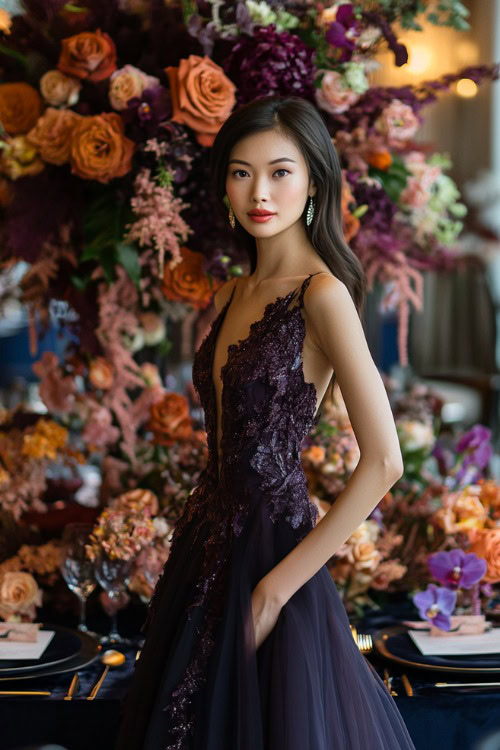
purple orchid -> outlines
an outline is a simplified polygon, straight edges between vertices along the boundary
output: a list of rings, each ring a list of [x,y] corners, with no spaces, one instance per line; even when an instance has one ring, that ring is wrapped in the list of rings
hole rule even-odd
[[[469,589],[481,580],[486,573],[487,565],[485,559],[479,557],[474,553],[466,553],[461,548],[448,551],[440,551],[431,555],[428,559],[428,563],[429,569],[433,577],[449,589],[456,589],[460,587],[465,589]]]
[[[127,136],[138,142],[142,142],[145,138],[151,138],[157,135],[161,123],[167,120],[171,115],[172,109],[170,95],[166,88],[160,86],[154,86],[143,91],[141,97],[134,97],[129,100],[127,104],[127,109],[123,111],[122,116],[127,127]]]
[[[450,630],[451,624],[450,616],[454,610],[456,602],[456,592],[446,588],[442,588],[430,583],[425,591],[419,592],[413,596],[413,601],[419,611],[420,616],[443,630]]]
[[[482,475],[482,471],[487,465],[493,453],[493,449],[491,443],[491,430],[483,425],[477,424],[460,438],[456,445],[456,449],[458,453],[465,453],[462,463],[456,474],[456,480],[463,485],[469,483],[475,483]]]
[[[359,23],[354,14],[353,6],[350,4],[342,4],[338,9],[335,18],[337,19],[329,25],[325,37],[327,42],[334,47],[343,50],[340,59],[341,63],[350,60],[355,49],[356,45],[352,38],[352,32],[348,37],[347,33],[350,29],[355,30]]]

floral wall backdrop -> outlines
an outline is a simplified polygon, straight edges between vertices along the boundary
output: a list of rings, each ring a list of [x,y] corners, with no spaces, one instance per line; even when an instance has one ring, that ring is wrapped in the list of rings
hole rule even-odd
[[[197,394],[190,385],[184,394],[167,388],[163,365],[169,359],[172,323],[198,319],[197,344],[213,318],[211,302],[215,290],[230,277],[244,273],[245,262],[224,214],[218,211],[208,185],[208,161],[215,134],[236,106],[269,94],[302,96],[320,109],[343,164],[343,224],[345,237],[364,265],[370,289],[382,290],[382,306],[397,313],[399,359],[408,365],[406,338],[410,308],[421,309],[424,270],[455,268],[456,246],[467,210],[450,175],[450,157],[417,140],[427,106],[463,78],[478,84],[499,78],[499,64],[472,65],[414,85],[386,86],[372,84],[377,54],[386,49],[395,68],[406,65],[409,50],[398,39],[398,29],[420,30],[419,17],[434,25],[467,30],[467,8],[455,0],[439,4],[419,2],[257,2],[118,0],[67,3],[62,0],[25,0],[16,12],[0,9],[0,220],[1,308],[14,297],[29,309],[31,355],[37,355],[39,338],[50,325],[50,302],[63,301],[73,313],[64,321],[71,337],[62,357],[46,350],[33,364],[46,414],[3,409],[0,427],[0,617],[33,618],[42,586],[46,601],[58,601],[62,547],[57,532],[75,514],[85,469],[94,469],[101,479],[96,508],[83,508],[95,523],[94,544],[112,555],[136,559],[128,592],[147,602],[152,590],[151,549],[156,575],[168,555],[168,536],[205,465],[206,443]],[[332,574],[350,607],[361,606],[377,593],[413,590],[431,578],[423,563],[430,552],[477,544],[491,568],[483,597],[494,607],[498,523],[499,487],[488,477],[489,431],[479,424],[452,446],[439,443],[439,399],[424,389],[398,393],[387,379],[407,466],[404,476],[331,563]],[[339,393],[304,446],[304,462],[312,494],[323,512],[334,502],[360,457],[352,429]],[[21,261],[28,265],[20,281],[12,278]]]

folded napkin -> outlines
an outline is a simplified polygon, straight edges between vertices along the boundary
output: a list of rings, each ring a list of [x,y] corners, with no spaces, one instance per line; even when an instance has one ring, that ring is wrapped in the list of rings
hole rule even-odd
[[[7,641],[37,642],[38,638],[38,631],[42,624],[43,623],[30,623],[8,622],[0,622],[0,641]]]

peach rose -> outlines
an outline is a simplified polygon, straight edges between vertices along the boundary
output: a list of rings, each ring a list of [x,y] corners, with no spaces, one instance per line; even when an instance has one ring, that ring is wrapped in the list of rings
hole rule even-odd
[[[43,102],[37,90],[26,82],[16,82],[0,84],[0,120],[6,132],[11,135],[25,134],[34,126],[41,114],[43,107]]]
[[[410,106],[398,99],[394,99],[383,111],[375,123],[375,129],[379,132],[388,137],[388,142],[389,146],[396,145],[413,137],[420,122]]]
[[[500,582],[500,528],[494,528],[492,529],[484,529],[475,531],[475,540],[467,551],[476,553],[474,554],[485,559],[487,564],[487,571],[482,581],[489,583],[496,583]]]
[[[357,570],[366,571],[374,570],[378,565],[381,559],[381,555],[380,553],[372,542],[365,541],[354,545],[352,549],[352,554],[354,566]]]
[[[36,581],[32,575],[23,571],[13,571],[4,573],[0,582],[0,615],[4,618],[11,616],[26,614],[31,617],[36,616],[35,607],[42,605],[42,593],[38,586]]]
[[[82,117],[71,110],[61,110],[49,107],[38,121],[35,126],[27,135],[27,139],[37,147],[43,160],[49,163],[60,165],[65,164],[69,159],[73,129],[75,125]]]
[[[203,309],[208,306],[218,286],[214,288],[213,281],[211,286],[207,275],[204,269],[204,256],[200,253],[192,251],[184,246],[180,248],[182,260],[173,269],[167,264],[164,269],[164,273],[162,289],[166,300],[184,302],[190,304],[198,309]]]
[[[211,146],[219,129],[228,117],[236,102],[235,93],[236,87],[224,73],[222,69],[207,56],[190,55],[187,59],[180,60],[179,67],[170,66],[164,69],[169,77],[173,111],[172,120],[186,125],[195,131],[198,142],[203,146]]]
[[[180,394],[173,392],[169,392],[164,395],[162,399],[155,403],[151,407],[151,419],[149,424],[149,428],[154,434],[153,443],[161,445],[170,446],[181,440],[186,440],[192,437],[192,425],[187,401],[185,397]]]
[[[102,357],[97,357],[92,361],[89,371],[89,379],[93,386],[105,390],[112,387],[114,379],[112,366]]]
[[[0,151],[0,173],[5,175],[13,181],[25,176],[38,174],[45,169],[45,165],[43,161],[40,157],[36,148],[32,143],[28,141],[26,135],[19,135],[8,140],[6,147]]]
[[[111,75],[109,89],[109,99],[112,107],[117,110],[123,110],[127,108],[128,101],[134,97],[141,97],[144,90],[160,85],[160,81],[157,77],[149,76],[133,65],[128,64],[116,71]]]
[[[95,116],[82,117],[73,129],[70,154],[70,160],[73,173],[85,179],[94,179],[102,183],[106,183],[129,172],[131,168],[131,161],[136,145],[124,135],[124,125],[120,116],[116,113],[103,113]]]
[[[318,106],[324,110],[332,114],[336,114],[343,113],[359,100],[360,95],[351,89],[345,86],[343,78],[337,71],[319,71],[324,73],[321,82],[321,88],[316,89],[315,94]]]
[[[72,77],[66,75],[59,70],[55,69],[46,72],[42,77],[40,81],[40,89],[43,99],[50,105],[54,107],[70,107],[74,105],[78,102],[81,85],[80,81]]]
[[[110,503],[112,507],[118,509],[124,508],[129,510],[133,510],[137,512],[146,510],[152,515],[156,515],[159,511],[159,505],[157,497],[152,491],[140,488],[136,488],[120,495]]]
[[[92,82],[102,81],[110,76],[116,68],[116,50],[114,42],[107,33],[98,30],[94,32],[85,31],[62,40],[62,47],[57,67],[64,73],[82,79],[86,79]]]

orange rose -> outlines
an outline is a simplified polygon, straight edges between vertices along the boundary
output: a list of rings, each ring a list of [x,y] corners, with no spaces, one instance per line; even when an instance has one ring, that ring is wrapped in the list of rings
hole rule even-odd
[[[63,72],[80,79],[86,79],[93,82],[101,81],[109,77],[116,68],[116,49],[113,41],[108,34],[98,30],[94,32],[85,31],[62,40],[62,47],[57,67]]]
[[[164,395],[162,399],[151,406],[151,419],[149,424],[149,428],[154,434],[153,443],[161,445],[170,446],[179,441],[190,439],[193,435],[192,428],[192,423],[189,414],[188,404],[186,398],[180,394],[173,392],[169,392]]]
[[[82,117],[71,110],[61,110],[49,107],[38,121],[35,126],[27,135],[27,139],[37,147],[43,160],[49,163],[60,165],[65,164],[69,159],[72,134],[74,126]]]
[[[182,260],[172,270],[167,263],[164,269],[163,285],[162,290],[167,300],[189,303],[198,309],[206,308],[209,304],[216,289],[210,285],[208,277],[204,270],[204,256],[185,247],[180,247]]]
[[[7,10],[0,9],[0,32],[7,34],[11,34],[11,25],[12,23],[11,18]]]
[[[21,82],[8,83],[0,84],[0,120],[6,132],[10,135],[24,134],[34,126],[40,116],[43,106],[43,102],[37,90],[27,83]]]
[[[113,384],[113,367],[102,357],[97,357],[91,364],[89,372],[89,377],[90,381],[94,387],[102,389],[109,389]]]
[[[116,113],[103,113],[95,116],[83,117],[73,128],[70,155],[70,160],[73,173],[85,179],[94,179],[105,184],[115,177],[120,177],[131,170],[131,159],[136,145],[124,135],[124,125],[120,116]]]
[[[475,530],[473,534],[474,541],[467,551],[476,553],[474,554],[485,559],[487,564],[487,571],[482,581],[490,583],[496,583],[500,582],[500,528],[487,529]]]
[[[190,55],[187,59],[181,60],[178,68],[170,66],[164,69],[169,77],[173,111],[172,120],[186,125],[195,131],[198,142],[204,146],[211,146],[219,129],[228,117],[236,102],[235,93],[236,87],[226,76],[221,68],[207,56]]]
[[[59,70],[48,70],[42,77],[40,81],[40,89],[42,96],[47,103],[55,107],[66,106],[70,107],[77,103],[81,87],[80,81],[66,75]]]

